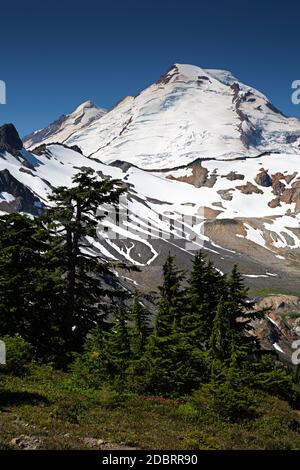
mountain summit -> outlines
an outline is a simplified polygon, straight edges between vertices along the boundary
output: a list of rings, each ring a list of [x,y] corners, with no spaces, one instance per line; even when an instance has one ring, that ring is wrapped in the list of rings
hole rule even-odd
[[[24,144],[27,148],[33,148],[42,143],[51,143],[55,142],[64,143],[74,132],[81,131],[91,124],[94,121],[101,118],[107,111],[103,108],[96,106],[92,101],[88,100],[80,105],[70,114],[61,116],[47,127],[37,131],[23,138]]]
[[[23,148],[23,145],[18,133],[14,125],[10,123],[11,124],[5,124],[0,127],[0,152],[6,151],[12,154],[16,153]]]
[[[230,72],[222,70],[210,70],[191,65],[175,64],[156,82],[134,97],[129,97],[119,103],[106,114],[94,115],[92,120],[82,125],[82,121],[70,117],[59,124],[59,130],[51,138],[69,145],[78,145],[85,155],[96,157],[107,164],[119,159],[147,169],[158,168],[168,168],[187,164],[198,158],[232,159],[238,156],[255,156],[264,152],[299,153],[300,143],[300,121],[294,118],[288,118],[278,111],[262,93],[238,81]],[[30,139],[25,139],[26,147],[49,141],[47,128]]]

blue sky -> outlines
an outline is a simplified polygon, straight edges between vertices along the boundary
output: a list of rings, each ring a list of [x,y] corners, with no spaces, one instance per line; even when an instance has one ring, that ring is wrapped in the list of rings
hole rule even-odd
[[[21,135],[46,125],[60,115],[69,112],[84,100],[91,99],[101,106],[109,107],[126,95],[133,95],[157,79],[172,64],[176,62],[196,64],[203,67],[229,69],[241,80],[261,90],[286,114],[300,117],[300,107],[291,103],[291,84],[293,80],[300,80],[300,29],[299,24],[300,4],[295,0],[286,0],[277,4],[273,1],[224,0],[144,1],[131,0],[121,1],[84,0],[80,2],[65,0],[44,3],[28,0],[24,2],[1,2],[1,44],[0,79],[7,83],[7,105],[0,105],[0,123],[14,122]]]

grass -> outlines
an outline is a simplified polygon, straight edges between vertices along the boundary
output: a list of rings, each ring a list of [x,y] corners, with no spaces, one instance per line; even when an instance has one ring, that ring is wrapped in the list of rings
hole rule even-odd
[[[292,410],[287,403],[274,397],[266,396],[260,400],[258,418],[252,421],[232,424],[220,421],[203,409],[197,409],[189,402],[153,397],[144,397],[132,396],[120,398],[109,389],[104,387],[100,392],[88,393],[69,391],[66,387],[66,374],[52,370],[48,367],[33,366],[30,374],[22,378],[4,374],[0,374],[0,408],[1,412],[0,449],[125,449],[129,448],[152,449],[300,449],[300,421],[296,411]]]
[[[269,295],[291,295],[295,296],[300,297],[300,292],[296,290],[290,290],[282,288],[268,288],[270,287],[262,288],[257,288],[251,287],[249,290],[249,295],[253,296],[264,297],[268,296]]]

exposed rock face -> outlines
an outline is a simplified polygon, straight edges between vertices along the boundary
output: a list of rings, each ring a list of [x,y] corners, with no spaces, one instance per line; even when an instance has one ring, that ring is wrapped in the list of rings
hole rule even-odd
[[[237,186],[237,190],[238,188],[242,193],[247,194],[252,194],[254,193],[259,194],[263,194],[263,191],[261,190],[256,186],[250,182],[248,181],[245,185]]]
[[[246,113],[242,111],[241,106],[243,102],[252,100],[252,103],[256,99],[252,97],[253,93],[249,91],[243,95],[240,93],[241,89],[239,83],[236,82],[231,85],[231,89],[233,90],[233,97],[232,101],[235,106],[235,110],[240,120],[239,128],[240,132],[240,138],[246,148],[250,148],[251,146],[255,146],[259,145],[262,139],[262,130],[258,127],[254,127],[251,121]]]
[[[286,309],[295,310],[299,310],[299,319],[300,317],[300,298],[294,295],[287,295],[281,294],[283,295],[270,295],[266,297],[259,302],[258,307],[261,309],[265,308],[269,308],[272,310],[282,310]]]
[[[288,204],[292,203],[293,198],[295,191],[291,188],[287,188],[289,189],[284,189],[284,190],[281,195],[280,200],[285,203]]]
[[[233,188],[225,190],[220,190],[216,192],[221,196],[222,199],[227,201],[231,201],[233,197],[232,194],[232,192],[235,190]]]
[[[43,154],[46,153],[47,149],[47,146],[52,145],[58,145],[68,149],[75,150],[73,151],[80,153],[82,156],[82,150],[76,145],[70,146],[57,142],[52,142],[54,143],[46,144],[42,144],[33,149],[31,152],[38,156]]]
[[[293,351],[292,347],[292,342],[298,338],[295,332],[296,328],[300,323],[300,300],[298,297],[291,295],[270,295],[264,298],[255,305],[258,310],[266,308],[269,310],[263,319],[255,322],[255,331],[260,341],[263,348],[276,351],[284,361],[291,363],[291,358]]]
[[[300,188],[300,178],[296,178],[298,179],[296,181],[292,183],[292,188],[296,189]]]
[[[277,197],[273,199],[269,202],[268,201],[268,206],[271,208],[275,208],[280,206],[281,205],[280,200],[280,199],[281,198]]]
[[[257,175],[255,178],[255,181],[259,186],[268,187],[272,185],[272,179],[266,170],[262,169]]]
[[[207,207],[203,207],[203,212],[202,212],[205,219],[214,219],[223,211],[214,209]]]
[[[15,127],[13,124],[4,124],[4,125],[0,127],[0,152],[4,152],[6,151],[14,155],[18,154],[18,150],[19,151],[23,148],[23,144]]]
[[[35,133],[24,137],[24,142],[28,141],[26,140],[31,140],[32,144],[35,144],[43,140],[49,136],[49,134],[51,135],[56,133],[61,127],[67,119],[67,116],[63,114],[59,118],[49,125],[49,127],[41,130]]]
[[[130,163],[118,160],[117,160],[113,162],[109,165],[122,169],[123,172],[127,172],[131,167],[135,167],[136,166]]]
[[[272,184],[273,189],[273,193],[277,196],[268,203],[269,207],[272,208],[280,207],[282,203],[288,204],[295,203],[295,207],[294,212],[296,213],[300,211],[300,187],[298,187],[298,180],[292,188],[285,188],[285,185],[281,181],[275,180]]]
[[[297,172],[295,172],[291,175],[285,175],[285,180],[288,184],[297,176]]]
[[[81,149],[78,145],[73,145],[69,147],[76,152],[80,153],[82,155],[83,153]]]
[[[272,184],[273,192],[276,195],[281,195],[284,189],[285,189],[285,185],[282,181],[278,180],[273,180]]]
[[[210,174],[208,170],[202,166],[200,160],[197,160],[187,166],[187,167],[192,169],[192,176],[179,176],[177,177],[173,175],[168,175],[167,178],[173,180],[184,182],[192,185],[198,188],[203,187],[208,187],[212,188],[217,180],[217,175],[213,174]]]
[[[30,190],[11,175],[7,169],[0,171],[0,193],[8,193],[11,197],[10,201],[0,199],[0,211],[2,211],[10,213],[15,212],[24,212],[29,213],[33,215],[40,215],[43,211],[44,205]]]
[[[231,171],[231,172],[224,176],[222,174],[222,178],[226,178],[231,181],[238,180],[244,180],[245,176],[241,174],[239,174],[233,171]]]

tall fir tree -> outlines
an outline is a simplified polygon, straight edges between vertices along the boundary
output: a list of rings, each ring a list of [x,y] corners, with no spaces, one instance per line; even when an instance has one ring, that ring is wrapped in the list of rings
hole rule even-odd
[[[145,351],[146,346],[148,337],[150,333],[149,313],[146,309],[142,304],[138,293],[136,289],[133,296],[133,302],[129,312],[130,318],[132,322],[131,333],[131,348],[133,357],[137,359],[140,358]]]
[[[51,197],[52,205],[42,216],[34,219],[18,214],[11,214],[0,219],[0,330],[5,334],[14,334],[18,332],[33,344],[38,354],[63,365],[68,359],[68,355],[82,346],[88,332],[105,319],[110,297],[121,295],[121,290],[105,288],[103,279],[110,274],[109,264],[93,251],[93,243],[96,238],[96,228],[103,215],[98,215],[98,208],[103,204],[117,204],[123,189],[119,187],[117,181],[97,178],[92,170],[84,170],[73,178],[73,185],[69,188],[63,187],[55,188]]]
[[[219,299],[223,292],[224,282],[222,275],[215,269],[211,261],[208,261],[201,250],[195,256],[193,260],[193,267],[188,284],[187,293],[187,305],[186,312],[183,323],[184,330],[193,344],[202,349],[207,349],[214,319]]]
[[[62,342],[60,335],[60,317],[58,303],[62,293],[62,272],[56,267],[50,266],[48,257],[49,245],[48,232],[39,218],[32,219],[25,215],[17,214],[12,214],[1,217],[0,222],[0,333],[13,335],[17,333],[32,344],[36,353],[41,357],[45,357],[51,361],[61,348]]]
[[[18,331],[23,334],[30,317],[31,303],[33,301],[36,278],[36,273],[32,267],[41,265],[41,250],[45,248],[42,241],[38,236],[38,228],[36,222],[28,217],[20,214],[12,214],[1,217],[0,222],[0,330],[2,330],[2,334],[16,334]]]
[[[106,345],[107,354],[108,374],[110,379],[119,387],[125,388],[125,382],[126,370],[129,365],[131,358],[131,353],[129,329],[129,318],[128,311],[124,308],[116,307],[114,314],[114,319],[111,328],[107,337],[107,347]]]
[[[82,343],[87,333],[98,323],[104,320],[106,315],[105,304],[105,296],[113,295],[112,291],[103,287],[101,280],[110,273],[108,263],[91,251],[92,243],[96,238],[96,231],[98,223],[104,216],[98,214],[98,208],[103,204],[116,204],[123,190],[118,185],[117,181],[105,179],[99,180],[95,175],[93,170],[85,170],[73,177],[73,184],[70,188],[60,187],[54,189],[53,194],[50,198],[54,205],[49,209],[44,217],[45,223],[51,234],[51,245],[50,254],[53,262],[57,262],[64,274],[64,295],[61,300],[61,311],[63,315],[63,336],[67,349],[74,350]],[[115,290],[114,295],[119,294]]]
[[[155,334],[158,336],[169,336],[171,333],[180,329],[185,306],[185,291],[182,286],[184,278],[184,273],[176,268],[174,261],[174,257],[169,254],[163,267],[163,283],[160,289],[160,294],[161,296],[158,309],[155,326]]]
[[[254,321],[263,317],[268,309],[258,310],[254,308],[254,302],[249,300],[248,293],[249,289],[245,286],[245,282],[236,265],[234,265],[231,274],[228,278],[226,284],[226,299],[228,306],[228,312],[233,339],[233,340],[237,347],[243,345],[248,349],[249,353],[259,349],[259,342],[255,334],[254,327]]]
[[[210,338],[210,350],[212,351],[213,357],[219,360],[223,360],[228,357],[231,350],[232,342],[230,315],[230,307],[229,303],[225,301],[222,296],[217,307],[215,316],[213,320],[212,332]]]
[[[248,290],[245,286],[244,281],[235,264],[232,270],[231,274],[225,282],[223,294],[219,300],[214,320],[210,340],[210,350],[214,358],[221,360],[225,360],[231,357],[233,351],[239,354],[239,357],[244,357],[244,361],[248,361],[250,354],[256,352],[259,348],[259,342],[255,334],[254,329],[253,321],[261,318],[265,314],[265,310],[255,310],[253,302],[249,301],[248,296]]]

